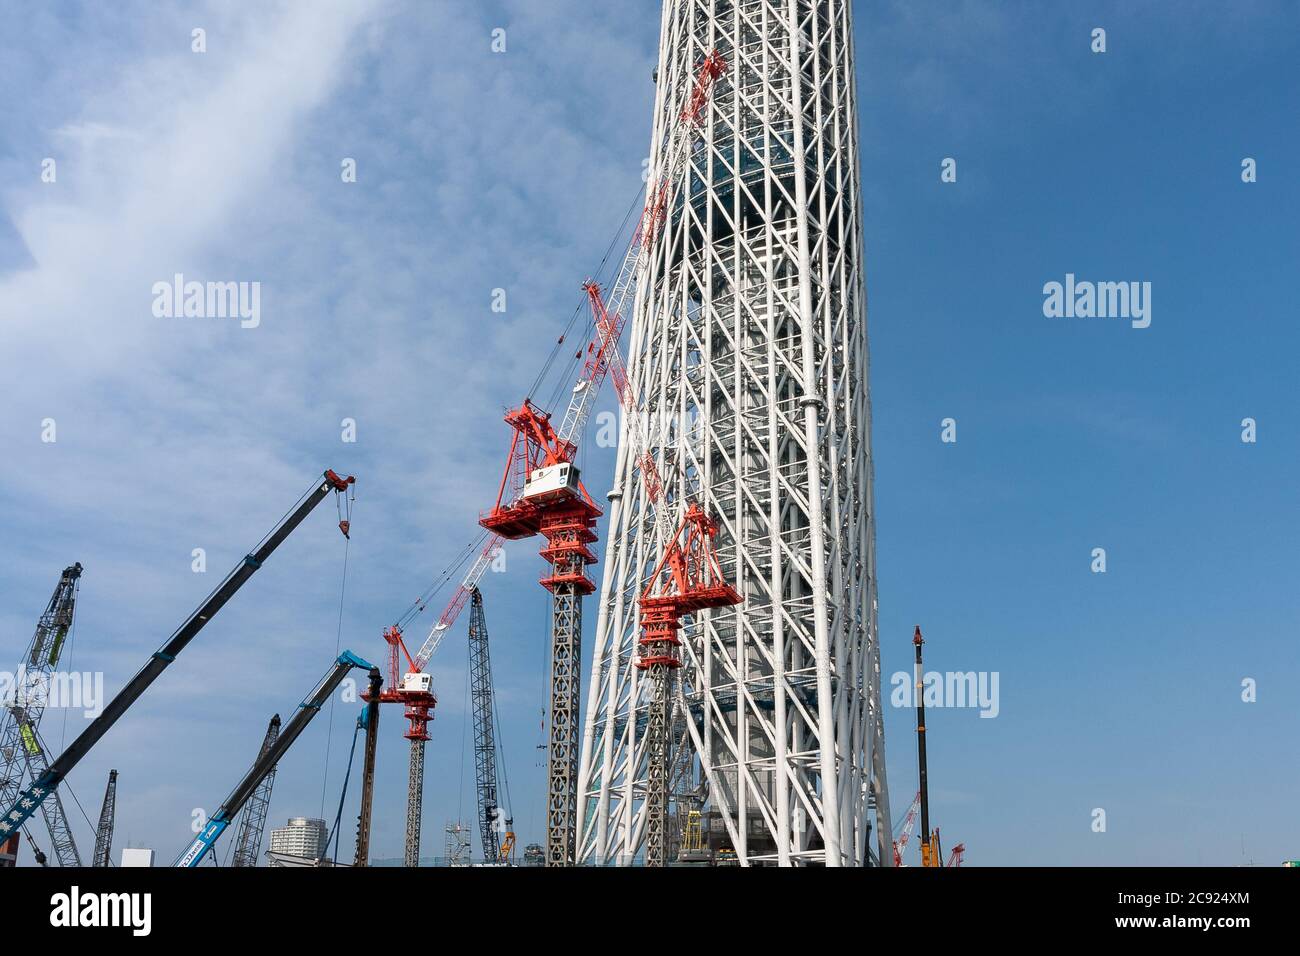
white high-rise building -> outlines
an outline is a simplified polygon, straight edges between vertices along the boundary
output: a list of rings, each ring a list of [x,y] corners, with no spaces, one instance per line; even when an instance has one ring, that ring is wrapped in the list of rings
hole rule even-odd
[[[697,501],[721,526],[716,544],[723,573],[744,602],[686,617],[672,691],[669,846],[675,821],[700,807],[710,848],[720,861],[752,865],[891,865],[878,644],[868,361],[851,0],[664,0],[652,145],[652,175],[672,168],[673,135],[703,60],[715,52],[726,61],[690,142],[689,160],[669,186],[665,217],[637,284],[627,353],[630,387],[647,418],[664,502],[674,526],[685,501]],[[651,681],[638,667],[638,600],[660,555],[653,496],[643,482],[629,422],[625,421],[610,503],[599,611],[580,762],[578,860],[587,863],[632,863],[647,845],[647,728]]]
[[[286,826],[272,829],[270,836],[270,852],[300,857],[311,860],[323,859],[327,851],[328,830],[325,821],[319,818],[289,818]]]
[[[122,848],[119,866],[126,868],[133,867],[153,867],[155,860],[155,850],[146,848]]]

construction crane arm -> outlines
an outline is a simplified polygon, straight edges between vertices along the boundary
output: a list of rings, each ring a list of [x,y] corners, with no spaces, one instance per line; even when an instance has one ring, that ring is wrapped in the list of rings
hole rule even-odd
[[[311,721],[350,670],[357,668],[371,671],[372,680],[378,676],[378,669],[350,651],[344,651],[336,660],[332,669],[302,703],[276,739],[258,758],[186,851],[175,862],[175,867],[190,868],[197,866],[217,839],[228,827],[251,794]]]
[[[304,495],[293,511],[283,518],[252,553],[248,554],[141,669],[118,693],[49,768],[20,795],[12,807],[4,808],[0,821],[0,841],[22,826],[73,768],[110,729],[222,607],[227,603],[291,533],[330,492],[343,492],[356,480],[351,477],[343,478],[328,469],[315,486]]]
[[[893,843],[894,867],[903,867],[903,854],[915,826],[916,819],[920,809],[920,795],[919,791],[910,806],[898,838]]]
[[[490,534],[486,543],[468,570],[437,621],[433,625],[423,644],[412,661],[414,673],[423,673],[446,633],[451,629],[472,593],[494,559],[503,541],[500,535]]]
[[[701,62],[689,95],[672,130],[660,174],[647,190],[647,201],[612,288],[608,310],[599,300],[597,287],[590,281],[584,287],[592,301],[596,333],[588,347],[588,358],[581,378],[572,391],[569,405],[558,433],[561,443],[575,447],[584,428],[600,386],[607,374],[612,374],[622,403],[635,405],[635,398],[628,393],[628,376],[617,347],[640,275],[648,264],[657,237],[673,198],[672,191],[686,165],[695,131],[699,128],[715,82],[726,70],[726,61],[716,50]]]

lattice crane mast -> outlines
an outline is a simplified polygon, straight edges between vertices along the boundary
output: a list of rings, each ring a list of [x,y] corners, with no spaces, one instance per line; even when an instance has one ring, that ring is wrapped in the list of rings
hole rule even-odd
[[[248,798],[239,818],[231,867],[248,868],[256,867],[259,859],[267,816],[277,768],[273,765]],[[269,723],[257,759],[263,758],[275,744],[281,732],[281,719],[279,714],[274,714]]]
[[[558,430],[552,425],[551,416],[527,399],[504,417],[513,430],[510,450],[494,507],[479,520],[482,527],[510,541],[540,535],[546,540],[540,554],[550,567],[540,584],[552,594],[550,728],[548,746],[547,866],[572,866],[576,855],[582,598],[597,589],[585,570],[598,560],[588,546],[596,540],[595,522],[602,514],[582,484],[574,457],[601,384],[612,376],[624,407],[635,401],[617,348],[636,283],[648,263],[671,204],[672,191],[686,165],[690,144],[716,81],[727,67],[716,50],[703,60],[672,132],[663,170],[647,191],[647,202],[614,284],[609,309],[601,300],[599,287],[590,280],[584,286],[592,306],[595,327],[583,367]]]
[[[96,833],[96,842],[91,866],[97,868],[106,868],[111,866],[111,850],[115,826],[115,812],[118,770],[112,769],[109,776]]]
[[[25,772],[30,782],[38,781],[49,769],[47,756],[39,738],[38,729],[48,703],[51,676],[57,666],[74,617],[77,591],[83,565],[77,563],[65,569],[39,621],[31,642],[17,672],[21,676],[10,695],[3,702],[3,714],[0,718],[0,807],[8,807],[17,798]],[[52,851],[60,866],[81,866],[81,859],[57,791],[40,806],[51,841]],[[17,833],[10,836],[0,830],[0,844],[11,843],[15,855],[17,850]]]
[[[481,594],[476,588],[472,596],[469,626],[470,676],[474,733],[476,778],[479,818],[480,839],[485,861],[490,864],[509,863],[514,844],[513,821],[509,811],[508,788],[506,806],[503,811],[498,775],[499,759],[488,633]]]

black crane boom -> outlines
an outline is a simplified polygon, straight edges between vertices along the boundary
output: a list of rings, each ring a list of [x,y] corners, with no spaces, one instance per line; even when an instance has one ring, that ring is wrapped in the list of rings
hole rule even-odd
[[[244,558],[148,661],[42,775],[18,796],[16,803],[0,815],[0,842],[20,828],[83,757],[110,729],[222,607],[227,603],[291,533],[330,492],[345,492],[355,478],[342,478],[330,469],[300,500],[296,507],[281,520],[253,551]],[[346,536],[346,525],[341,525]]]

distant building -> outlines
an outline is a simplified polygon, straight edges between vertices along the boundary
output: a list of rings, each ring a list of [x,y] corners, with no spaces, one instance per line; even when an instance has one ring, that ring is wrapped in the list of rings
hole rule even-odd
[[[155,852],[153,849],[141,848],[124,848],[121,853],[121,867],[154,867]]]
[[[306,858],[312,860],[324,858],[327,850],[328,832],[325,821],[321,819],[297,817],[289,819],[286,826],[273,829],[270,835],[270,850],[275,853]]]

